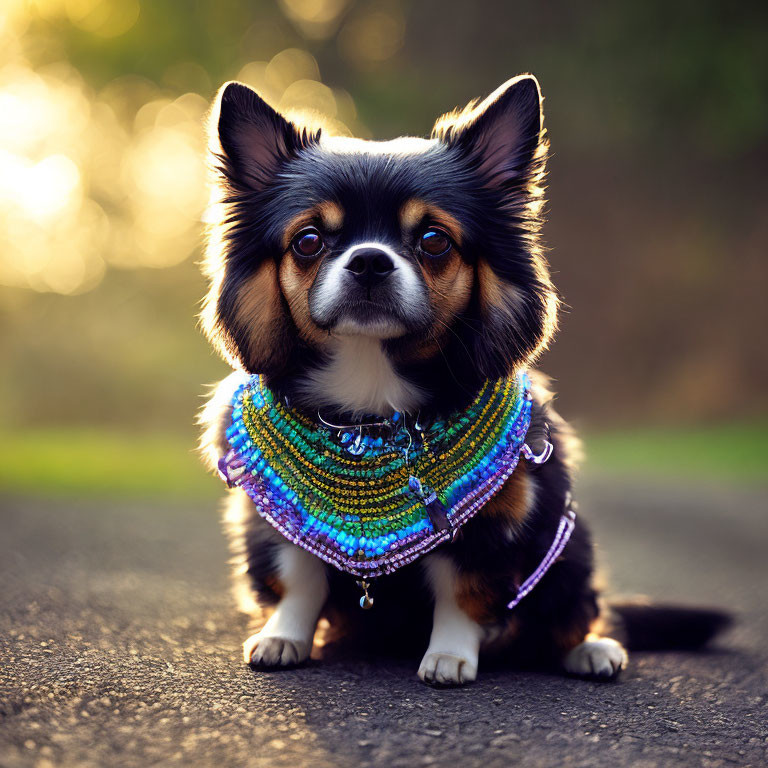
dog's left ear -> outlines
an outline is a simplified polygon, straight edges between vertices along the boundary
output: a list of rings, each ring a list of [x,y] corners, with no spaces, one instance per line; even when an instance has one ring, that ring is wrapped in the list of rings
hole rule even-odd
[[[532,75],[521,75],[506,82],[479,104],[474,102],[463,110],[443,116],[436,122],[432,136],[459,150],[469,158],[487,186],[501,188],[523,183],[528,179],[531,163],[544,151],[542,124],[541,95],[537,79]]]
[[[539,243],[543,194],[541,183],[545,170],[547,146],[543,127],[540,90],[536,77],[523,75],[506,82],[482,102],[472,102],[466,109],[440,117],[433,130],[433,136],[459,154],[469,171],[477,174],[477,200],[490,215],[484,223],[482,246],[478,248],[476,272],[479,328],[471,335],[470,344],[478,370],[489,379],[506,375],[520,366],[530,365],[541,350],[545,348],[555,329],[558,302]]]

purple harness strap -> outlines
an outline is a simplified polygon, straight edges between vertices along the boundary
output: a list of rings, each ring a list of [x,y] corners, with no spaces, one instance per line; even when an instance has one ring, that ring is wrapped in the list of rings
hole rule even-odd
[[[524,582],[519,588],[515,597],[507,606],[510,610],[516,607],[525,596],[529,594],[557,559],[562,553],[574,529],[576,516],[570,505],[562,516],[554,539],[548,551],[537,568]]]

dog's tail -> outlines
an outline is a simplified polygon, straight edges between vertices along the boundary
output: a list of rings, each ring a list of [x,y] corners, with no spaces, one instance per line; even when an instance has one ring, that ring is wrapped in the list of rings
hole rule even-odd
[[[629,650],[649,651],[666,650],[688,650],[699,649],[732,624],[734,620],[733,615],[717,608],[695,608],[666,604],[650,604],[637,600],[609,604],[612,633],[621,638]]]

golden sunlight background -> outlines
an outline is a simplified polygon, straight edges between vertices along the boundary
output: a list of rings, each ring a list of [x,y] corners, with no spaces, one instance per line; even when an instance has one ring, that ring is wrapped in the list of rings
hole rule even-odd
[[[7,285],[70,294],[94,289],[108,268],[170,267],[186,259],[197,250],[206,201],[203,126],[212,87],[205,70],[196,62],[179,62],[164,72],[161,84],[128,73],[94,89],[66,59],[34,67],[27,52],[40,43],[38,23],[69,24],[106,40],[126,34],[139,21],[141,6],[136,0],[13,0],[0,11],[0,211],[0,281]],[[279,51],[268,60],[247,61],[233,77],[255,87],[282,111],[309,110],[318,113],[336,132],[366,134],[348,92],[323,85],[316,59],[307,51],[293,47]],[[350,23],[339,40],[349,58],[380,62],[395,52],[402,41],[402,19],[379,11]],[[323,38],[335,31],[346,4],[343,0],[284,0],[281,5],[286,15],[310,38]],[[190,77],[204,85],[205,95],[192,91],[175,94],[173,85]]]
[[[581,6],[562,0],[539,4],[493,0],[248,0],[2,0],[0,15],[0,487],[86,490],[140,487],[160,492],[169,456],[181,456],[174,493],[195,487],[194,419],[205,385],[227,373],[195,327],[204,285],[197,266],[208,203],[205,124],[208,107],[220,83],[236,78],[256,88],[278,109],[329,125],[338,133],[386,139],[404,134],[427,135],[437,116],[488,92],[514,74],[533,70],[543,84],[547,128],[555,150],[550,164],[547,239],[554,276],[565,302],[559,337],[541,367],[555,377],[562,412],[587,428],[596,461],[635,471],[685,463],[709,475],[765,477],[768,463],[768,357],[765,352],[768,272],[768,128],[768,4],[747,1],[726,9],[718,2],[671,6],[662,1]],[[44,479],[34,468],[41,455],[48,458]]]

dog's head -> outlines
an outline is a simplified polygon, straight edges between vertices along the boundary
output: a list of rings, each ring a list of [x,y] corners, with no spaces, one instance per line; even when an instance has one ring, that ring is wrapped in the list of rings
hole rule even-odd
[[[429,140],[413,138],[374,142],[315,133],[282,117],[247,86],[230,82],[221,89],[212,114],[215,166],[222,216],[214,228],[205,263],[212,283],[203,314],[204,330],[234,365],[278,379],[299,375],[306,366],[321,366],[349,340],[378,346],[397,372],[421,386],[438,369],[470,388],[475,379],[496,378],[530,363],[547,343],[554,329],[557,302],[538,243],[546,153],[539,87],[534,77],[526,75],[508,81],[485,100],[439,119]]]

